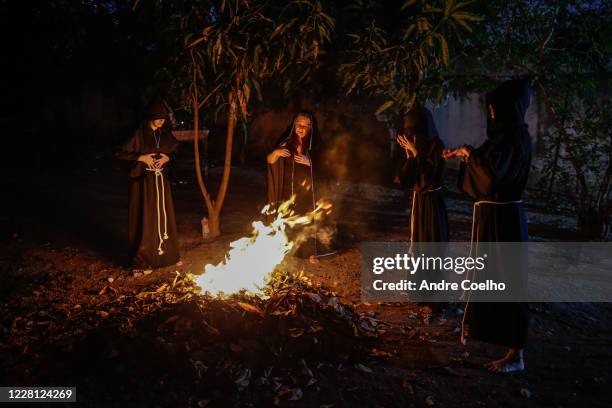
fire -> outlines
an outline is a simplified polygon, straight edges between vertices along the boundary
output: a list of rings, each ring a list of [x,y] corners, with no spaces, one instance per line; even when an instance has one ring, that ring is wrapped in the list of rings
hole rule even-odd
[[[277,210],[271,210],[269,205],[264,207],[261,214],[274,216],[273,220],[267,224],[259,220],[252,223],[253,229],[251,236],[241,238],[231,243],[229,251],[224,260],[216,265],[207,264],[204,269],[204,273],[195,280],[200,287],[202,293],[209,293],[216,296],[223,295],[230,295],[244,290],[251,295],[262,296],[264,287],[269,283],[273,271],[278,266],[293,247],[295,243],[288,239],[286,232],[287,227],[293,227],[309,224],[322,212],[331,213],[331,204],[324,201],[319,201],[314,211],[304,215],[296,215],[292,209],[296,196],[281,204]]]

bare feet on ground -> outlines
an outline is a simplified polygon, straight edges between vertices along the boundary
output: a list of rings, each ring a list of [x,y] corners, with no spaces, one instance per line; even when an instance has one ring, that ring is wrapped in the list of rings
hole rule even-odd
[[[525,370],[525,366],[523,356],[523,349],[519,349],[509,348],[506,354],[503,358],[489,362],[485,366],[489,371],[499,373],[508,373]]]
[[[139,268],[136,268],[132,269],[132,274],[134,277],[138,277],[144,275],[148,275],[152,273],[153,271],[153,269],[145,269]]]

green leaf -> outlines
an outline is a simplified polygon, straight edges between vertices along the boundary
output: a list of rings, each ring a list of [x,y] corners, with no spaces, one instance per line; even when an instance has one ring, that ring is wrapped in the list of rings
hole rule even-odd
[[[256,91],[257,97],[260,100],[264,99],[263,98],[261,90],[259,81],[255,80],[253,80],[252,83]]]
[[[270,40],[272,40],[276,38],[277,36],[281,34],[281,32],[285,30],[285,24],[279,24],[270,36]]]
[[[470,0],[468,1],[460,2],[455,5],[454,10],[457,10],[466,7],[466,6],[475,2],[475,0]]]
[[[456,20],[459,21],[459,20],[466,21],[479,21],[483,20],[484,17],[473,13],[461,11],[456,12],[452,13],[451,17]]]
[[[394,103],[394,101],[390,100],[391,101],[387,101],[378,107],[379,108],[375,111],[375,115],[378,115],[390,108]]]
[[[408,26],[408,27],[405,31],[403,36],[403,40],[405,41],[414,33],[416,29],[416,25],[414,24],[412,24]]]
[[[440,45],[442,53],[442,60],[444,65],[448,67],[449,59],[449,53],[448,44],[444,36],[440,34],[437,34],[437,37],[440,43]]]
[[[464,28],[466,31],[471,32],[473,31],[472,28],[469,24],[462,20],[452,20],[454,21]]]
[[[187,48],[191,48],[195,46],[201,42],[204,41],[204,37],[200,37],[195,40],[190,42],[187,46]]]
[[[453,0],[446,0],[444,11],[444,15],[447,16],[449,16],[451,11],[453,8],[455,1]]]
[[[400,10],[403,11],[412,6],[416,3],[416,0],[407,0],[402,6]]]

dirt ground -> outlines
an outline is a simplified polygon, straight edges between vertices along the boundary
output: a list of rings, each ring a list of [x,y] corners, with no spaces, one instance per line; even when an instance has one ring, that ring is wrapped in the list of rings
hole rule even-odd
[[[168,320],[168,310],[181,315],[181,298],[167,288],[191,274],[200,275],[205,264],[221,261],[231,241],[249,233],[250,222],[256,218],[265,198],[264,168],[254,165],[234,169],[222,220],[223,236],[213,241],[202,242],[199,221],[205,213],[199,191],[193,183],[188,149],[174,173],[174,193],[184,266],[155,270],[151,274],[135,276],[127,265],[124,253],[127,218],[126,180],[121,167],[106,154],[91,153],[69,166],[60,166],[52,173],[36,167],[29,173],[9,173],[3,183],[3,210],[0,226],[0,385],[76,385],[80,406],[287,406],[343,407],[347,406],[534,407],[612,407],[612,306],[608,304],[533,304],[525,372],[511,375],[490,374],[482,368],[483,363],[502,354],[502,349],[472,340],[464,346],[457,341],[462,305],[431,308],[411,303],[371,304],[361,302],[359,293],[360,241],[406,241],[408,230],[407,204],[399,190],[342,182],[328,186],[327,194],[333,199],[341,244],[338,252],[313,265],[299,258],[287,258],[283,268],[292,273],[301,272],[360,316],[371,316],[376,323],[374,351],[360,359],[318,368],[319,377],[296,392],[285,392],[269,398],[251,396],[241,386],[241,379],[221,386],[224,396],[215,391],[215,382],[193,389],[194,359],[166,344],[162,350],[151,345],[156,332],[148,327]],[[545,214],[536,205],[528,206],[531,237],[535,240],[576,240],[571,219],[562,214]],[[450,191],[448,205],[453,240],[467,240],[472,207],[464,197]],[[160,308],[142,300],[162,291],[169,302]],[[129,319],[134,313],[140,315],[140,326]],[[218,179],[219,169],[211,169],[211,181]]]

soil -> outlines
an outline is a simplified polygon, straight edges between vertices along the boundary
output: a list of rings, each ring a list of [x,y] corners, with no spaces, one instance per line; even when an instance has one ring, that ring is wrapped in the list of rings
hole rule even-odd
[[[258,395],[258,388],[243,387],[240,379],[199,384],[193,356],[173,343],[158,344],[161,325],[176,315],[192,334],[191,306],[168,287],[202,273],[205,264],[219,262],[228,250],[230,242],[247,234],[265,201],[265,169],[259,163],[233,168],[230,189],[222,216],[223,236],[211,241],[202,241],[200,222],[206,211],[192,173],[188,148],[179,157],[180,167],[172,174],[183,265],[134,274],[124,255],[127,218],[127,189],[124,169],[107,155],[92,151],[50,172],[43,168],[7,174],[3,183],[3,212],[0,218],[0,334],[0,385],[31,386],[76,385],[79,406],[145,406],[149,407],[260,406],[336,407],[355,406],[388,407],[510,407],[612,407],[612,306],[608,304],[530,304],[532,318],[524,372],[509,375],[493,374],[482,368],[484,363],[503,354],[500,348],[473,340],[461,346],[457,333],[462,314],[462,305],[420,305],[412,303],[367,303],[360,301],[359,282],[360,257],[359,241],[400,241],[408,239],[408,204],[400,191],[385,187],[346,182],[329,185],[328,194],[333,200],[341,244],[337,253],[321,258],[318,264],[290,256],[283,266],[289,274],[303,272],[311,282],[360,316],[371,316],[378,324],[369,353],[342,362],[324,360],[316,370],[316,382],[302,386],[297,378],[287,391]],[[530,233],[533,240],[578,240],[571,219],[561,214],[547,214],[539,205],[527,203]],[[452,240],[468,240],[471,211],[469,200],[450,189],[448,201]],[[210,169],[211,190],[215,192],[220,168]],[[165,294],[148,303],[142,299],[157,291]],[[226,341],[231,349],[240,339]]]

